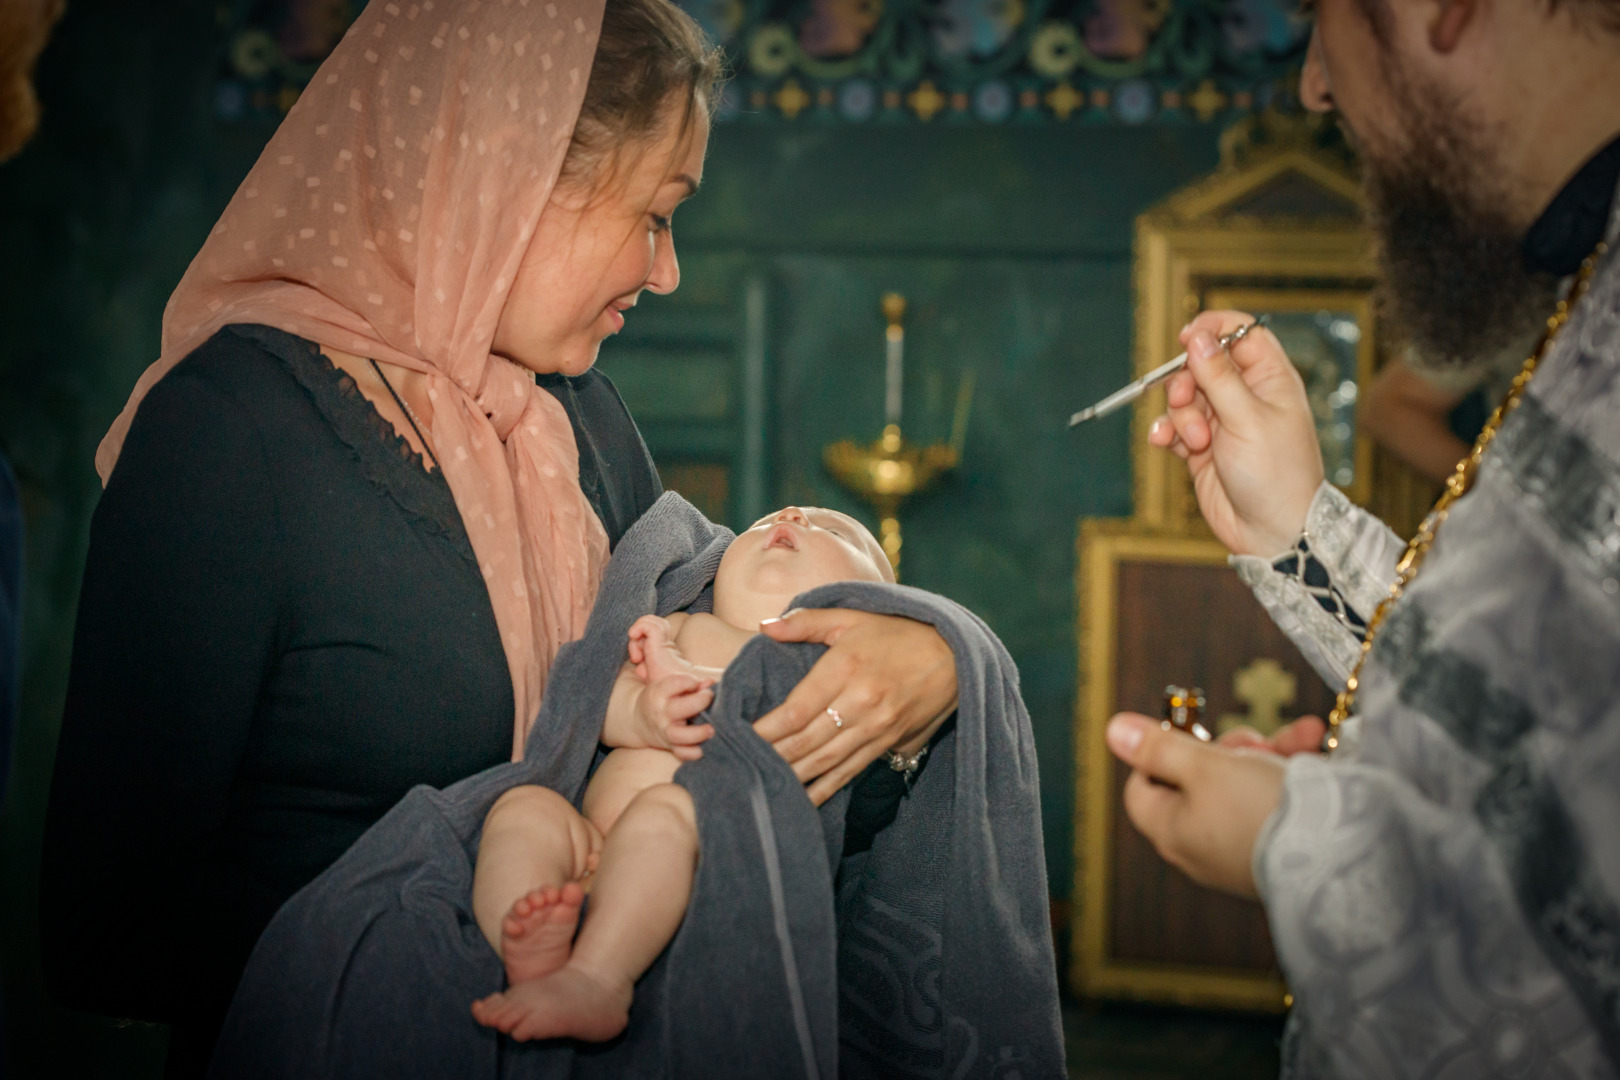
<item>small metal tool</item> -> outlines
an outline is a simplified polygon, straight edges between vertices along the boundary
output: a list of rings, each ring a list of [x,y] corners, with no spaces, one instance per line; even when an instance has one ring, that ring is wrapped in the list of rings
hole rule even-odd
[[[1185,352],[1164,364],[1089,407],[1073,414],[1068,424],[1070,428],[1092,419],[1108,415],[1134,401],[1150,388],[1167,379],[1186,366],[1189,357]],[[1256,328],[1265,326],[1269,321],[1269,315],[1262,315],[1253,321],[1219,338],[1218,343],[1224,348],[1228,349],[1240,341]]]

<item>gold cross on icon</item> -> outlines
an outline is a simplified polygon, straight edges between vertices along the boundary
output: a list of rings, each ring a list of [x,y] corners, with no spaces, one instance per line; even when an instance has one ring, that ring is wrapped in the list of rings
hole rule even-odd
[[[1224,714],[1219,721],[1216,729],[1222,733],[1236,726],[1247,725],[1266,735],[1274,733],[1282,724],[1282,709],[1296,701],[1297,679],[1275,659],[1261,657],[1235,672],[1233,678],[1234,696],[1248,707],[1248,714]]]

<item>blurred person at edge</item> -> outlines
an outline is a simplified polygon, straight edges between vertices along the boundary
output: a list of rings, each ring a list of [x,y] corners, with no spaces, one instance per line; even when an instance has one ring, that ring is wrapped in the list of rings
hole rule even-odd
[[[1182,332],[1191,363],[1167,388],[1168,414],[1154,423],[1149,440],[1187,460],[1202,513],[1259,599],[1332,686],[1346,688],[1374,624],[1349,721],[1328,741],[1320,718],[1300,719],[1267,741],[1251,731],[1219,745],[1201,744],[1133,713],[1111,719],[1108,745],[1134,770],[1123,793],[1128,815],[1166,858],[1206,884],[1263,900],[1294,1005],[1283,1050],[1286,1077],[1620,1076],[1620,482],[1620,266],[1614,209],[1620,166],[1620,4],[1615,0],[1319,0],[1300,93],[1311,110],[1336,110],[1361,152],[1372,224],[1381,247],[1383,310],[1425,361],[1466,369],[1572,307],[1402,595],[1379,624],[1373,615],[1394,584],[1404,543],[1326,482],[1303,386],[1273,334],[1253,333],[1226,353],[1215,339],[1250,319],[1244,312],[1204,312]]]
[[[62,0],[0,0],[0,165],[17,155],[37,130],[41,109],[32,84],[34,66],[63,7]],[[17,480],[0,446],[0,806],[4,806],[19,692],[23,523]],[[4,1024],[0,1024],[0,1073],[5,1067]]]
[[[63,7],[62,0],[0,0],[0,166],[18,154],[37,130],[41,109],[32,84],[34,66]],[[23,527],[17,482],[4,453],[0,447],[0,804],[4,797],[8,777],[20,671],[21,586]]]

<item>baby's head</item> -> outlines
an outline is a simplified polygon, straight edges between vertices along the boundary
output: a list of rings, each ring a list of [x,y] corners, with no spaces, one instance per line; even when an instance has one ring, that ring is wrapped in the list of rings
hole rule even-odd
[[[753,631],[761,620],[781,615],[795,596],[810,589],[835,582],[853,580],[895,582],[893,570],[879,543],[863,525],[845,514],[823,508],[790,506],[762,519],[736,538],[721,561],[714,584],[714,615],[735,626]]]

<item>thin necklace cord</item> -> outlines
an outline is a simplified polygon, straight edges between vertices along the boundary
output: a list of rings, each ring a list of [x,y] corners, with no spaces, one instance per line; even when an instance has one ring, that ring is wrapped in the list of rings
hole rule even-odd
[[[375,359],[369,359],[369,362],[395,401],[399,405],[407,420],[416,434],[436,470],[442,471],[431,446],[418,424],[413,412],[393,386]]]

